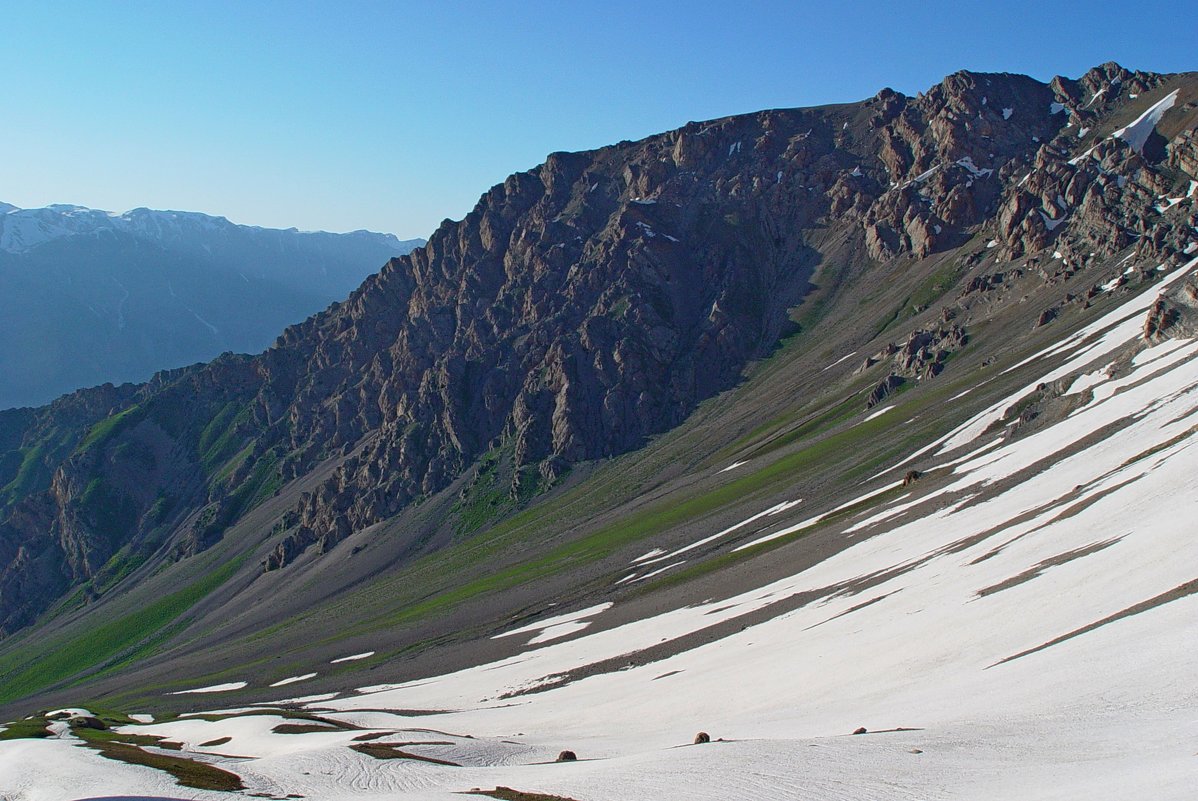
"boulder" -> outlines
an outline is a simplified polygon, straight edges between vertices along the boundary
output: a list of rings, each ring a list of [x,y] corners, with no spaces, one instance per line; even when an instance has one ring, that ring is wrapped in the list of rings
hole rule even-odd
[[[85,728],[97,730],[105,730],[109,727],[101,720],[93,716],[74,716],[67,719],[68,726],[73,729],[81,728]]]

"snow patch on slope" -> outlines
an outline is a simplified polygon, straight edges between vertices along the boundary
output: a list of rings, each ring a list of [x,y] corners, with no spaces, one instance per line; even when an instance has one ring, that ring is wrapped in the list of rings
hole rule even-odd
[[[1165,112],[1172,108],[1176,101],[1178,93],[1176,89],[1148,109],[1129,125],[1116,131],[1112,136],[1123,139],[1137,152],[1142,154],[1144,146]]]

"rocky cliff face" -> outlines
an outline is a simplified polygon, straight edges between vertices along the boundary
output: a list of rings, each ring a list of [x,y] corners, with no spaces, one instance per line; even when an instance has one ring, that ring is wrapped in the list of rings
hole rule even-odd
[[[697,401],[731,384],[747,361],[767,353],[786,324],[785,310],[801,297],[814,264],[814,252],[790,221],[810,212],[803,189],[760,180],[763,158],[736,143],[757,140],[778,122],[765,114],[758,119],[730,121],[730,130],[698,130],[588,154],[553,154],[540,169],[514,176],[489,192],[463,223],[443,226],[411,259],[393,261],[333,315],[286,332],[274,357],[281,359],[316,339],[320,344],[306,360],[318,370],[300,375],[289,410],[293,442],[299,449],[359,446],[329,481],[305,500],[295,534],[281,543],[272,567],[317,539],[326,547],[349,532],[395,513],[416,496],[442,488],[488,448],[509,447],[519,481],[552,482],[570,464],[626,451],[678,423]]]
[[[1020,264],[972,281],[937,327],[911,332],[872,358],[892,365],[873,404],[908,378],[932,379],[969,334],[954,315],[1007,290],[1015,278],[1036,273],[1048,284],[1132,243],[1161,259],[1179,257],[1194,216],[1191,203],[1163,208],[1160,195],[1182,190],[1194,160],[1195,81],[1102,66],[1076,81],[958,73],[916,99],[887,90],[862,103],[736,116],[586,153],[559,153],[487,192],[464,221],[443,223],[424,248],[389,262],[345,301],[285,332],[268,352],[167,375],[103,402],[81,393],[98,410],[57,431],[62,442],[52,455],[37,447],[64,412],[53,406],[0,425],[11,468],[0,546],[13,555],[0,575],[0,609],[10,631],[67,586],[124,575],[124,559],[165,552],[178,559],[208,546],[232,522],[290,481],[330,469],[278,523],[266,570],[283,568],[303,553],[323,550],[454,482],[484,453],[498,454],[509,462],[513,493],[535,492],[561,478],[571,465],[628,451],[679,423],[699,402],[734,383],[747,363],[768,353],[791,324],[786,313],[809,290],[815,269],[894,270],[926,258],[967,265],[992,248]],[[1182,92],[1145,136],[1112,136],[1172,87]],[[12,487],[31,452],[38,468]]]

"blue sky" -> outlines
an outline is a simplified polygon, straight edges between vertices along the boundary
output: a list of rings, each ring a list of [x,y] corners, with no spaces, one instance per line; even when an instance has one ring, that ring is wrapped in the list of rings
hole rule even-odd
[[[914,95],[956,69],[1022,72],[1047,81],[1054,74],[1074,76],[1108,59],[1132,68],[1168,72],[1197,69],[1198,10],[1193,3],[923,2],[568,2],[172,2],[6,2],[0,36],[4,123],[0,125],[0,199],[26,208],[64,201],[119,211],[138,206],[206,211],[251,224],[333,230],[364,228],[425,237],[444,217],[461,218],[487,188],[514,171],[536,166],[549,151],[585,149],[666,130],[688,122],[766,108],[852,101],[870,96],[885,85]]]

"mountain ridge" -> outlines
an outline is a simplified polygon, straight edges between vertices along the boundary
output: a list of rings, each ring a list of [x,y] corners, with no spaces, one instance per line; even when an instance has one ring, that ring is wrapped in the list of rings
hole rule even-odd
[[[995,315],[1022,320],[1019,337],[1080,315],[1119,288],[1156,280],[1156,264],[1177,264],[1189,245],[1192,201],[1157,208],[1193,162],[1194,77],[1132,73],[1108,63],[1077,80],[1042,84],[1027,77],[957,73],[914,100],[885,90],[864,103],[736,116],[581,154],[551,154],[545,164],[493,187],[464,221],[443,224],[422,250],[389,263],[346,300],[284,332],[260,358],[230,357],[110,395],[82,393],[74,402],[84,407],[57,447],[5,506],[0,542],[17,544],[0,586],[7,631],[15,631],[59,596],[45,593],[23,607],[11,599],[36,590],[34,562],[54,569],[55,552],[38,537],[40,525],[55,530],[68,570],[54,592],[88,584],[98,600],[145,564],[178,565],[232,548],[247,556],[241,586],[277,586],[287,576],[348,569],[346,546],[376,547],[369,533],[402,517],[413,530],[377,547],[398,550],[396,565],[492,528],[528,505],[586,486],[586,465],[636,452],[739,384],[746,366],[777,352],[780,340],[820,330],[834,309],[869,349],[850,365],[852,390],[833,409],[770,434],[770,420],[757,419],[739,441],[718,440],[730,457],[783,453],[801,435],[949,375]],[[0,443],[19,442],[0,483],[12,488],[33,451],[66,412],[43,409],[0,421]],[[1112,135],[1172,88],[1183,93],[1139,149]],[[817,371],[794,376],[791,410],[821,395]],[[120,508],[130,540],[97,529],[98,520]],[[1142,268],[1110,278],[1112,259],[1129,251]],[[423,504],[458,522],[415,522]],[[128,570],[111,562],[125,549],[144,561]],[[797,357],[787,354],[762,369],[782,370]],[[269,506],[254,527],[238,522]],[[178,508],[151,513],[163,496]],[[752,426],[764,427],[771,440],[755,441]],[[1037,307],[1019,309],[1021,293]],[[231,529],[246,543],[225,541]]]
[[[293,227],[284,229],[234,223],[224,216],[197,212],[139,207],[118,213],[72,204],[53,204],[36,208],[23,208],[0,201],[0,250],[23,252],[54,238],[95,233],[102,230],[122,230],[145,234],[154,233],[160,240],[164,229],[186,230],[185,226],[213,229],[217,228],[298,234],[308,236],[328,236],[337,237],[363,235],[377,237],[401,249],[411,249],[423,243],[423,239],[400,240],[395,234],[374,232],[363,229],[337,233],[320,230],[303,230]]]

